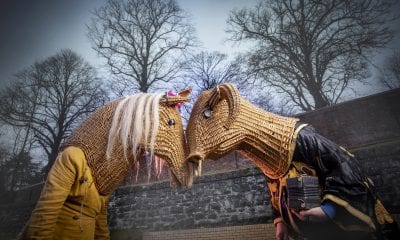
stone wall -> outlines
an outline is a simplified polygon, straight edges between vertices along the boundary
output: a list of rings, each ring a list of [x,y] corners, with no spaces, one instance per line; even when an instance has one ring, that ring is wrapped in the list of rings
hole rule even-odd
[[[165,230],[239,225],[271,222],[271,213],[265,179],[262,173],[257,168],[248,168],[232,172],[203,176],[196,180],[192,188],[180,190],[171,189],[168,182],[163,182],[149,185],[120,187],[115,193],[109,205],[110,221],[110,229],[139,229],[143,231]]]

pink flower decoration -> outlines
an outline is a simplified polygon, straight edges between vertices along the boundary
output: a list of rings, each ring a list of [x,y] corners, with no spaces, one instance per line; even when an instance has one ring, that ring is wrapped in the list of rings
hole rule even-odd
[[[178,94],[177,94],[172,91],[168,91],[167,95],[170,96],[178,96]],[[178,102],[180,103],[177,103],[178,108],[181,108],[183,106],[183,102]]]

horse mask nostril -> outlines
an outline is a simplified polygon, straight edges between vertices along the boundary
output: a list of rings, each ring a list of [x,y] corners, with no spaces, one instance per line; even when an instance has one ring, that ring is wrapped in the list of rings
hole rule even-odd
[[[196,176],[201,176],[202,168],[202,164],[203,156],[201,154],[195,153],[197,154],[190,155],[187,160],[189,162],[193,164],[193,174]]]
[[[190,162],[198,164],[197,163],[203,158],[199,155],[201,154],[196,154],[191,156],[188,158],[189,163]]]

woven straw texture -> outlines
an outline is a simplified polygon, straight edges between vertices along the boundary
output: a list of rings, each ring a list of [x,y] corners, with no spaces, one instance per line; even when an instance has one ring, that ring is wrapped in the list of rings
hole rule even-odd
[[[64,144],[61,149],[71,146],[77,146],[81,148],[85,154],[88,164],[92,171],[96,187],[102,195],[109,195],[119,186],[130,170],[136,163],[132,154],[125,156],[123,148],[119,139],[114,145],[109,159],[107,159],[106,154],[109,132],[114,112],[118,103],[121,100],[115,100],[99,109],[90,115],[83,123],[78,126]],[[182,183],[186,185],[190,180],[189,171],[185,159],[185,142],[182,121],[178,110],[174,105],[178,102],[187,101],[187,98],[177,97],[169,97],[162,99],[159,109],[159,127],[154,146],[154,153],[166,161],[175,177]],[[173,118],[175,124],[171,126],[168,121]],[[130,149],[126,152],[131,153]]]
[[[190,152],[189,156],[198,154],[203,157],[218,158],[233,150],[238,150],[245,155],[252,159],[259,168],[270,178],[275,179],[285,174],[289,168],[295,145],[295,133],[294,135],[295,124],[299,119],[280,116],[263,110],[252,104],[240,96],[236,88],[230,84],[224,84],[202,93],[194,105],[188,125],[187,130],[187,136]],[[209,108],[212,112],[211,117],[206,117],[205,112]]]

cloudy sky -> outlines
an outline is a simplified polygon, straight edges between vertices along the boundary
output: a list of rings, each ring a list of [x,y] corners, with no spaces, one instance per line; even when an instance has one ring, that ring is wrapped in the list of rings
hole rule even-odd
[[[62,49],[69,48],[76,52],[96,67],[101,67],[101,62],[92,49],[86,35],[86,28],[85,24],[89,23],[91,10],[104,4],[105,0],[2,0],[0,6],[0,84],[8,80],[12,74],[30,65],[37,60],[41,60],[56,53]],[[216,50],[231,54],[242,49],[232,47],[232,43],[224,41],[228,37],[225,33],[227,15],[232,9],[255,5],[258,0],[178,0],[179,5],[192,15],[192,21],[197,31],[197,35],[203,44],[203,49],[211,51]],[[389,46],[393,48],[399,48],[400,37],[397,37]],[[400,23],[397,27],[398,36],[400,36]]]
[[[0,44],[0,82],[4,82],[14,73],[30,65],[37,60],[41,60],[56,53],[62,49],[69,48],[78,53],[93,65],[99,67],[101,63],[92,49],[86,35],[86,28],[85,24],[89,23],[91,10],[104,4],[105,0],[2,0],[0,6],[0,27],[1,31]],[[198,36],[205,50],[218,50],[224,52],[232,52],[237,50],[223,40],[228,36],[224,33],[226,19],[230,10],[236,7],[240,8],[247,5],[253,5],[258,1],[254,0],[178,0],[180,6],[192,15],[192,21],[196,28]]]

